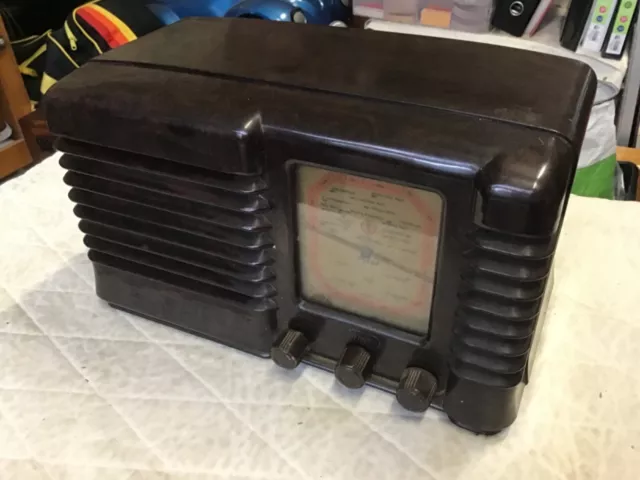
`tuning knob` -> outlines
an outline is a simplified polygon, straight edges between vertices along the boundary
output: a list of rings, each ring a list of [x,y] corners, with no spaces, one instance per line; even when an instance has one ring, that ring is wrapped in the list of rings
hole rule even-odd
[[[437,388],[437,380],[435,376],[426,370],[416,367],[411,367],[404,370],[396,394],[396,398],[401,405],[408,410],[416,412],[423,412],[427,410],[431,404]]]
[[[339,382],[349,388],[355,389],[360,388],[365,384],[371,370],[372,358],[371,354],[363,347],[356,345],[351,345],[346,348],[335,370],[335,374]]]
[[[289,329],[271,349],[271,359],[278,365],[286,369],[293,369],[297,367],[301,361],[309,344],[309,340],[300,331]]]

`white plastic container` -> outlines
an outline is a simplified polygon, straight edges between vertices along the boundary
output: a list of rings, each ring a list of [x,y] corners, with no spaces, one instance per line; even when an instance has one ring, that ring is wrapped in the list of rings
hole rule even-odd
[[[493,0],[383,0],[383,20],[407,24],[417,24],[454,29],[471,32],[488,32],[491,27],[491,17],[493,9]],[[356,9],[356,14],[360,10]]]
[[[490,31],[491,27],[491,20],[494,4],[493,0],[455,0],[452,11],[450,29],[472,32],[481,33]]]
[[[419,14],[418,0],[383,0],[384,19],[389,21],[405,23],[418,23],[419,19],[418,12]]]

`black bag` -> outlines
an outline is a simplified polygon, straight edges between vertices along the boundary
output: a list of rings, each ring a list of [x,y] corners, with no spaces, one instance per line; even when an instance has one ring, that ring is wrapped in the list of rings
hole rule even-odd
[[[40,35],[34,35],[12,42],[12,47],[29,97],[33,102],[39,100],[42,77],[45,68],[48,36],[51,32],[50,30]]]
[[[32,102],[37,103],[42,95],[58,81],[97,55],[122,45],[163,26],[163,24],[149,8],[147,1],[113,0],[96,0],[75,8],[67,18],[62,28],[54,31],[49,31],[42,35],[21,40],[13,43],[27,89]]]
[[[14,40],[32,36],[40,33],[52,28],[58,28],[72,9],[87,1],[88,0],[0,0],[0,12],[10,39]]]

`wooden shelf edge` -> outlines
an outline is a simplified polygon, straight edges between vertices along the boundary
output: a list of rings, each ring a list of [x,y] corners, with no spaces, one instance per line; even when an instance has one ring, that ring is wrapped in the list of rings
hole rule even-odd
[[[11,142],[0,149],[0,155],[2,155],[2,161],[0,161],[0,180],[18,170],[27,166],[31,163],[31,156],[27,145],[23,138]]]

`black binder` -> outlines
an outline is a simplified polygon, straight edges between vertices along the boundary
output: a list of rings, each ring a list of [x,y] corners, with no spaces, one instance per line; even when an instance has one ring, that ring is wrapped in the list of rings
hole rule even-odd
[[[495,9],[492,21],[492,25],[497,28],[518,37],[523,35],[525,30],[536,10],[541,0],[497,0]]]
[[[592,0],[572,0],[568,13],[563,26],[560,42],[563,47],[575,51],[579,45],[583,31],[589,17],[592,5]]]

